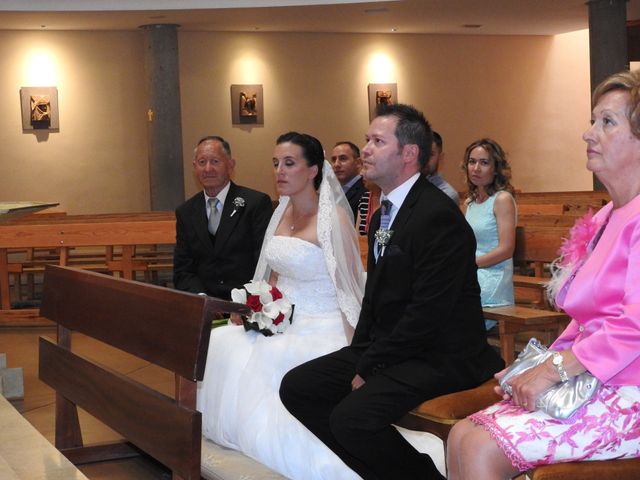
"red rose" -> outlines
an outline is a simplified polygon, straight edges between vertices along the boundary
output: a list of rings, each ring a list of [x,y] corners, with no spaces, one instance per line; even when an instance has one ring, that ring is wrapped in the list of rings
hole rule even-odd
[[[249,295],[247,299],[246,305],[251,308],[254,312],[259,312],[261,311],[263,306],[261,302],[260,301],[259,296],[255,295]]]
[[[279,325],[285,319],[284,314],[280,313],[273,321],[274,326],[275,325]]]
[[[272,287],[272,288],[270,291],[273,301],[283,298],[283,296],[281,292],[275,287]]]

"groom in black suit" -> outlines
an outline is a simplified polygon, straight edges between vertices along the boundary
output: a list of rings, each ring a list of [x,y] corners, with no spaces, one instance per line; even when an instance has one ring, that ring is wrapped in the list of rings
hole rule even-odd
[[[272,213],[272,204],[269,195],[234,184],[230,179],[235,163],[228,143],[222,137],[210,136],[199,140],[193,159],[194,171],[203,189],[176,209],[176,245],[174,253],[174,270],[173,279],[175,288],[194,293],[204,293],[219,298],[230,299],[231,289],[240,287],[252,278],[260,252],[264,234]]]
[[[368,275],[360,317],[350,346],[302,365],[287,373],[281,384],[280,395],[286,408],[364,479],[442,479],[431,458],[415,450],[392,425],[421,402],[445,394],[474,387],[485,381],[503,366],[503,362],[487,343],[476,271],[474,234],[456,205],[442,192],[419,173],[430,155],[432,139],[431,128],[421,113],[407,105],[381,105],[369,128],[363,153],[365,178],[381,186],[384,199],[392,203],[374,214],[369,235]]]

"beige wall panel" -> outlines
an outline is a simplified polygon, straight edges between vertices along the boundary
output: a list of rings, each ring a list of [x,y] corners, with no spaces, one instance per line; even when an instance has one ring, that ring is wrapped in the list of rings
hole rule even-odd
[[[361,145],[368,125],[367,88],[368,83],[398,83],[399,101],[413,103],[424,112],[444,138],[446,157],[441,173],[458,189],[465,188],[459,165],[466,144],[483,135],[492,136],[506,148],[512,162],[515,186],[523,191],[590,190],[592,177],[585,169],[585,148],[580,136],[589,120],[588,32],[584,31],[551,37],[416,35],[301,34],[180,32],[181,90],[186,193],[191,196],[198,188],[191,174],[192,148],[199,137],[218,133],[229,140],[238,163],[236,181],[276,196],[270,164],[276,136],[293,128],[318,136],[328,153],[337,140],[349,139]],[[69,213],[131,212],[149,209],[149,193],[142,32],[32,32],[4,31],[0,35],[0,101],[5,109],[0,117],[0,200],[58,200]],[[60,110],[60,132],[22,133],[19,88],[37,85],[58,87]],[[264,126],[231,126],[230,84],[263,84],[265,103]],[[38,70],[29,68],[35,58]]]
[[[149,209],[149,181],[146,139],[146,112],[144,92],[142,32],[12,32],[2,31],[0,35],[0,103],[4,108],[0,121],[0,143],[3,147],[0,162],[0,200],[35,200],[58,201],[68,213],[90,213],[144,211]],[[19,89],[23,86],[57,86],[60,111],[60,132],[32,131],[22,133],[19,105]]]
[[[583,190],[591,188],[591,175],[584,170],[585,149],[580,136],[589,119],[589,88],[588,33],[584,31],[553,37],[532,36],[518,37],[495,36],[218,33],[181,32],[182,99],[186,171],[191,170],[190,159],[193,144],[201,135],[215,133],[229,139],[238,162],[236,180],[275,195],[269,164],[275,138],[291,128],[317,135],[328,152],[336,140],[349,139],[361,144],[368,124],[367,87],[369,83],[397,83],[399,100],[413,104],[424,111],[433,125],[444,137],[446,157],[442,172],[457,189],[465,188],[459,165],[466,145],[480,136],[491,136],[500,142],[508,152],[513,165],[514,183],[522,191]],[[265,99],[265,125],[257,128],[231,126],[229,86],[236,83],[263,83]],[[186,190],[190,195],[198,189],[190,174],[185,177]]]

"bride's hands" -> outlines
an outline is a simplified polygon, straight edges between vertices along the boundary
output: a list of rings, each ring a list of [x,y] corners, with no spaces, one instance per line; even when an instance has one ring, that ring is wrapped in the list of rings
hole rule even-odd
[[[230,322],[236,325],[242,325],[243,323],[240,315],[236,313],[231,313],[230,316]]]

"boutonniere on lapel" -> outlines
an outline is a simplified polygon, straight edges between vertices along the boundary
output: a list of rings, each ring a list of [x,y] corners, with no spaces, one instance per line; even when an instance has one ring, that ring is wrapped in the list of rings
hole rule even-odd
[[[379,247],[384,247],[388,245],[392,236],[394,232],[393,230],[380,228],[376,231],[374,236],[378,243]]]
[[[236,197],[233,201],[234,209],[230,215],[232,218],[237,211],[245,206],[245,202],[244,198],[240,197]]]

